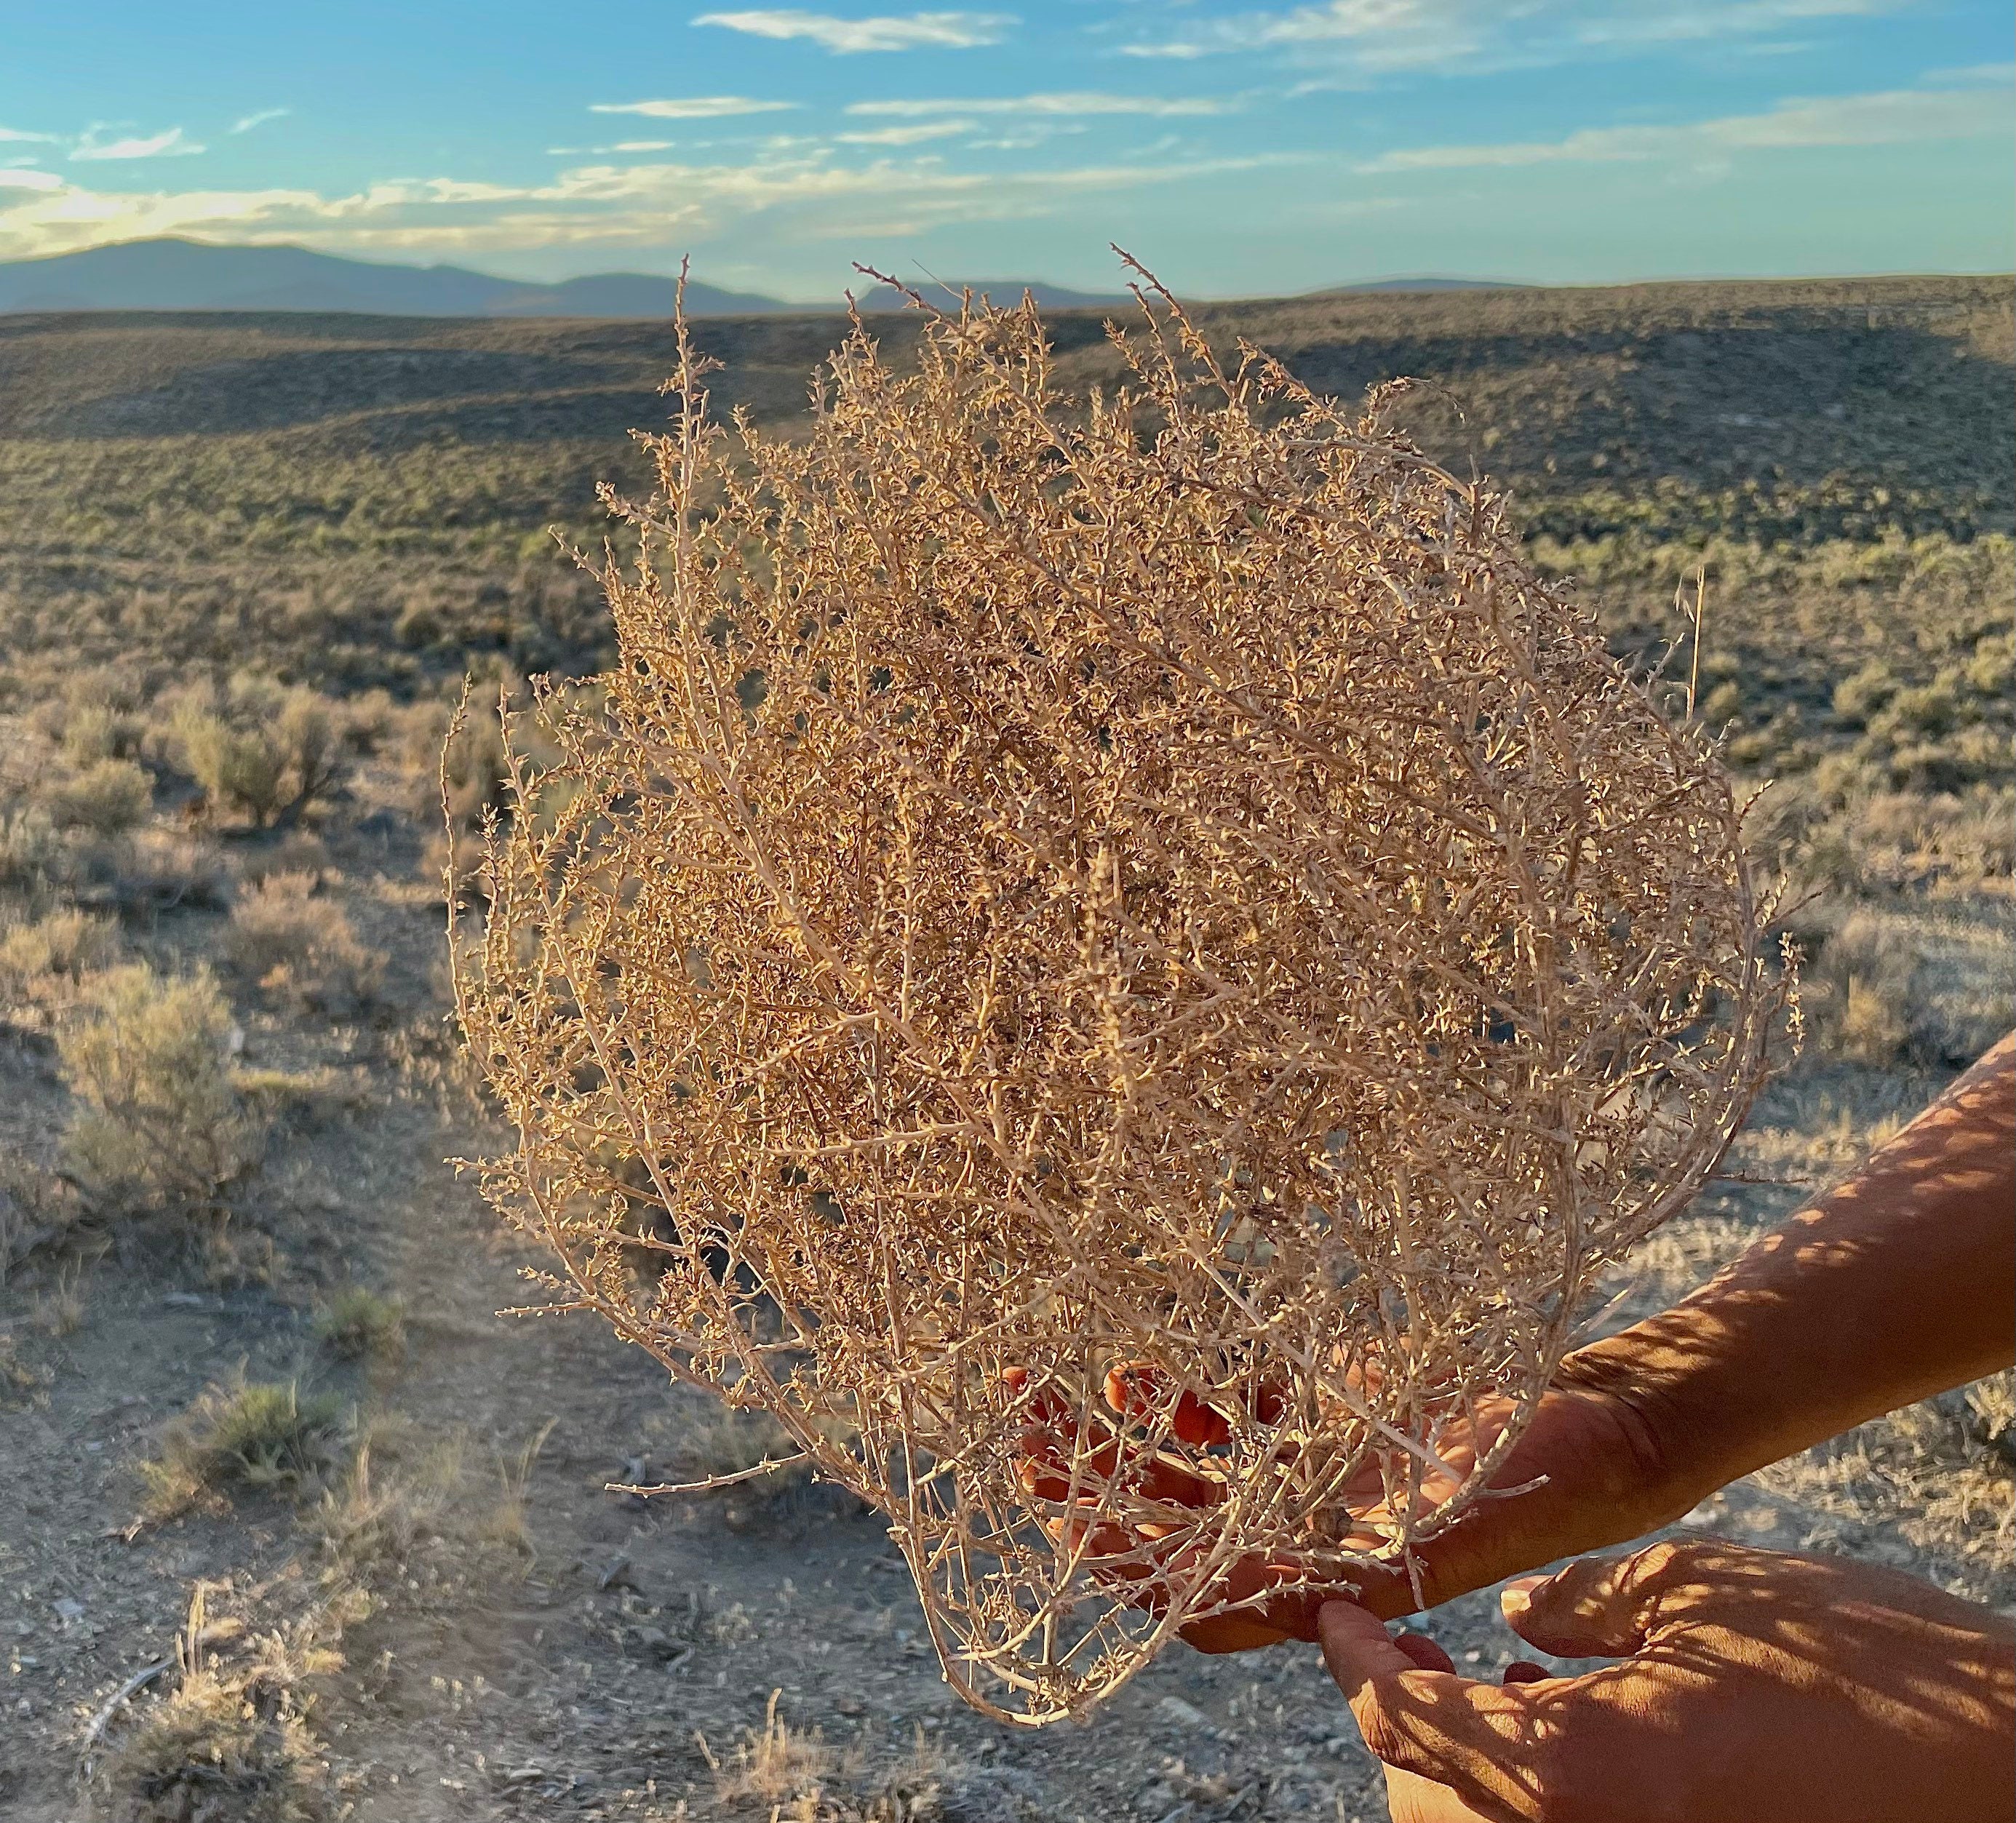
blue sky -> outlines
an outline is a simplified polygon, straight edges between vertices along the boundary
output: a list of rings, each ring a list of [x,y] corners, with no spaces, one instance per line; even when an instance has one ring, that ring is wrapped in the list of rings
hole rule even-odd
[[[1030,278],[1110,289],[1117,239],[1190,295],[1276,294],[1391,275],[1439,273],[1571,283],[1696,275],[2007,269],[2016,263],[2016,32],[2007,0],[1008,0],[912,11],[838,0],[796,9],[608,0],[592,9],[511,0],[351,0],[343,5],[0,0],[0,258],[19,258],[160,233],[237,243],[290,242],[357,257],[459,264],[530,279],[618,269],[668,271],[690,252],[697,277],[797,299],[835,298],[856,258],[952,278]]]

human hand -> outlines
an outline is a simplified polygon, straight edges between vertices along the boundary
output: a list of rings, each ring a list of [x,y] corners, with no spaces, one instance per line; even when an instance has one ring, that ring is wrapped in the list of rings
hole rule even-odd
[[[1493,1487],[1525,1490],[1479,1503],[1447,1531],[1416,1548],[1415,1569],[1421,1595],[1402,1566],[1362,1571],[1357,1604],[1384,1619],[1437,1604],[1542,1564],[1638,1537],[1681,1516],[1705,1490],[1682,1485],[1665,1462],[1654,1425],[1625,1392],[1607,1385],[1577,1386],[1572,1356],[1492,1479]],[[1255,1605],[1189,1623],[1181,1634],[1197,1650],[1220,1654],[1316,1637],[1316,1613],[1330,1596],[1298,1588],[1305,1573],[1290,1559],[1247,1558],[1232,1567],[1219,1591],[1225,1598]],[[1436,1452],[1456,1477],[1465,1475],[1517,1415],[1511,1401],[1478,1401],[1471,1418],[1447,1423],[1437,1436]],[[1058,1465],[1069,1454],[1068,1437],[1032,1434],[1026,1440],[1023,1483],[1031,1494],[1056,1499],[1064,1489]],[[1174,1504],[1204,1505],[1223,1497],[1220,1485],[1171,1466],[1155,1471],[1155,1495]],[[1387,1517],[1375,1470],[1345,1490],[1345,1505],[1362,1521]],[[1212,1414],[1178,1406],[1177,1433],[1184,1442],[1212,1441]],[[1425,1473],[1420,1485],[1420,1508],[1429,1509],[1453,1492],[1455,1483],[1439,1469]],[[1116,1373],[1107,1383],[1107,1403],[1119,1415],[1129,1405],[1126,1376]]]
[[[1996,1823],[2016,1816],[2016,1631],[1997,1616],[1898,1572],[1845,1562],[1759,1552],[1713,1540],[1654,1545],[1622,1559],[1589,1559],[1507,1591],[1506,1617],[1521,1637],[1550,1654],[1621,1661],[1575,1677],[1552,1677],[1530,1663],[1512,1667],[1502,1686],[1456,1677],[1445,1654],[1417,1635],[1390,1640],[1377,1616],[1348,1602],[1327,1603],[1319,1620],[1323,1656],[1373,1753],[1387,1765],[1395,1823],[1746,1823],[1795,1817],[1802,1823]]]

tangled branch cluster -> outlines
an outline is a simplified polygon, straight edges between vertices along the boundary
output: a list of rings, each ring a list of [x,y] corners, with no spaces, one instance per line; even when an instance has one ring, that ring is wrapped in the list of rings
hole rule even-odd
[[[1035,311],[969,307],[924,326],[913,373],[893,371],[859,322],[821,381],[809,434],[787,440],[709,423],[700,359],[682,339],[675,429],[651,439],[659,495],[618,509],[643,537],[642,565],[603,567],[622,657],[591,707],[547,698],[539,725],[555,759],[491,833],[482,929],[461,932],[458,998],[470,1046],[520,1134],[488,1188],[559,1257],[566,1293],[686,1378],[776,1415],[812,1465],[887,1513],[953,1685],[987,1713],[1031,1724],[1083,1709],[1128,1678],[1185,1622],[1240,1606],[1232,1566],[1266,1552],[1323,1587],[1406,1556],[1473,1505],[1555,1368],[1597,1273],[1695,1193],[1748,1107],[1787,976],[1766,960],[1730,781],[1698,736],[1663,719],[1573,601],[1524,566],[1497,501],[1446,476],[1385,425],[1384,394],[1352,420],[1252,350],[1229,372],[1160,293],[1150,295],[1122,390],[1075,404],[1059,396]],[[1489,1397],[1521,1415],[1465,1473],[1439,1461],[1438,1438]]]

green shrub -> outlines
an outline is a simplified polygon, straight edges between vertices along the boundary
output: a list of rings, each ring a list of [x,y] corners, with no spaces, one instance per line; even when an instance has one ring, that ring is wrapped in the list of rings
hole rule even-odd
[[[1971,689],[1980,696],[2006,700],[2016,681],[2016,636],[2001,634],[1983,636],[1978,642],[1973,658],[1966,668],[1966,681]]]
[[[1942,674],[1928,685],[1897,690],[1884,707],[1868,717],[1867,727],[1872,738],[1900,745],[1913,738],[1935,740],[1950,734],[1963,717],[1961,697],[1951,674]]]
[[[139,1465],[150,1516],[163,1519],[210,1501],[243,1492],[297,1491],[330,1462],[332,1444],[340,1427],[344,1404],[332,1394],[303,1399],[293,1383],[248,1383],[240,1378],[229,1385],[210,1388],[164,1430],[159,1454]]]
[[[1854,910],[1832,928],[1806,976],[1807,1009],[1825,1048],[1834,1055],[1874,1066],[1888,1066],[1903,1059],[1912,1046],[1914,994],[1923,959],[1917,947],[1892,919],[1867,910]]]
[[[326,705],[311,691],[287,690],[240,681],[221,703],[185,705],[175,724],[184,764],[213,808],[244,817],[258,829],[297,816],[312,802],[327,795],[341,776],[343,764],[336,725]]]
[[[61,737],[63,752],[74,764],[84,765],[104,759],[131,757],[138,745],[138,730],[132,719],[105,703],[74,703],[65,716]]]
[[[226,901],[228,876],[214,842],[178,830],[152,828],[134,832],[103,858],[110,893],[120,906],[129,911],[160,912],[182,908],[218,908]]]
[[[1832,702],[1835,714],[1844,723],[1853,727],[1863,726],[1871,714],[1881,709],[1896,693],[1900,685],[1886,663],[1880,659],[1870,660],[1835,686]]]
[[[330,1354],[344,1361],[394,1357],[403,1349],[405,1307],[401,1300],[382,1296],[364,1286],[351,1285],[338,1293],[315,1321],[316,1337]]]
[[[90,1193],[104,1206],[137,1208],[169,1205],[215,1213],[220,1192],[250,1167],[257,1155],[258,1129],[233,1087],[227,1063],[232,1023],[227,1005],[207,973],[170,979],[141,962],[110,971],[92,983],[85,997],[85,1016],[58,1037],[59,1063],[76,1104],[65,1146],[70,1167]]]
[[[95,760],[57,782],[47,795],[53,820],[61,827],[82,829],[100,836],[115,836],[132,829],[146,818],[152,809],[152,781],[145,770],[128,759],[105,758]]]
[[[42,985],[55,980],[75,986],[90,972],[107,966],[117,956],[120,939],[115,923],[70,906],[54,911],[32,922],[15,925],[0,932],[0,980],[20,994],[33,995]]]
[[[1717,684],[1699,703],[1697,717],[1708,728],[1716,729],[1723,728],[1738,714],[1743,706],[1743,692],[1739,685],[1731,679]]]
[[[0,887],[29,894],[41,890],[60,865],[62,845],[48,811],[38,804],[0,809]]]

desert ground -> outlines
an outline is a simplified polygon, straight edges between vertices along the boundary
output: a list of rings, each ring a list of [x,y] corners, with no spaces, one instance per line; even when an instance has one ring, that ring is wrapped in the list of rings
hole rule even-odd
[[[663,422],[670,332],[660,324],[128,315],[0,318],[0,1814],[23,1823],[413,1823],[509,1818],[1022,1823],[1383,1818],[1380,1781],[1311,1647],[1214,1659],[1174,1649],[1086,1724],[1010,1734],[963,1708],[941,1682],[902,1566],[873,1513],[828,1487],[790,1480],[646,1501],[608,1485],[735,1470],[773,1444],[585,1318],[516,1316],[538,1259],[457,1167],[509,1143],[459,1055],[446,999],[441,862],[500,794],[497,743],[468,734],[448,755],[452,838],[440,828],[436,761],[465,677],[488,694],[604,663],[611,648],[599,595],[562,547],[599,545],[596,481],[646,484],[630,430]],[[1690,663],[1688,613],[1704,588],[1697,710],[1759,798],[1750,828],[1806,958],[1804,1047],[1763,1095],[1719,1183],[1646,1247],[1603,1322],[1670,1302],[1892,1132],[2016,1019],[2011,597],[2016,595],[2016,294],[2007,280],[1904,279],[1265,300],[1200,312],[1214,340],[1249,339],[1340,397],[1413,376],[1406,419],[1427,448],[1507,491],[1537,563],[1579,579],[1621,657]],[[2007,1375],[1903,1411],[1726,1490],[1687,1522],[1748,1541],[1893,1562],[2006,1610],[2016,1602],[2016,1401]],[[841,322],[815,316],[707,321],[696,338],[725,362],[717,402],[788,425]],[[1487,1591],[1423,1623],[1481,1675],[1514,1656]],[[1078,387],[1117,376],[1097,315],[1053,320],[1062,371]]]

